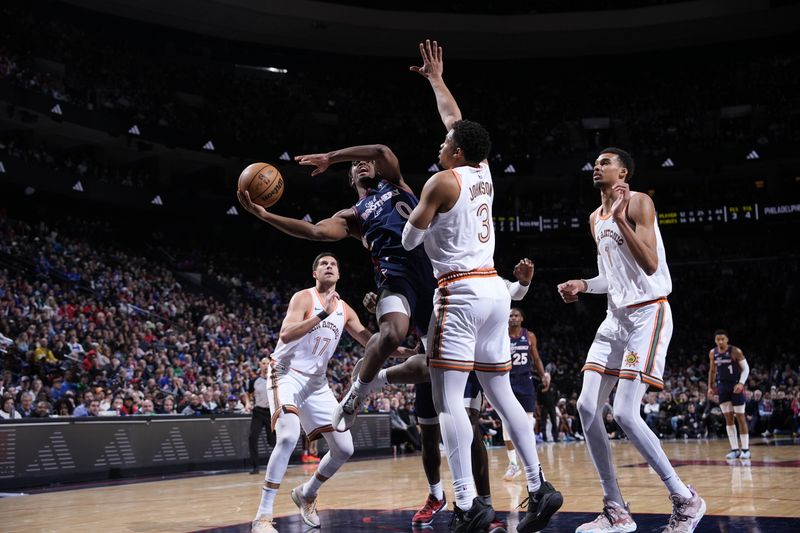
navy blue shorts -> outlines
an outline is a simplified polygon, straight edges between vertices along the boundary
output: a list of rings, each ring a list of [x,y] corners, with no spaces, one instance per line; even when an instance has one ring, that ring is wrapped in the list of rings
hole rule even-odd
[[[515,396],[520,403],[524,409],[526,413],[531,413],[535,412],[535,395],[531,394],[522,395],[515,393]]]
[[[429,279],[424,279],[420,276],[414,274],[413,271],[404,273],[393,269],[378,277],[378,296],[380,297],[382,291],[386,290],[403,295],[406,299],[412,314],[411,323],[416,329],[419,336],[426,336],[433,310],[433,301],[436,282],[432,275]]]
[[[725,402],[731,402],[733,406],[745,405],[745,397],[743,393],[734,393],[733,390],[735,384],[731,383],[719,383],[717,387],[719,399],[719,403],[721,404]]]
[[[438,414],[434,406],[432,395],[432,388],[430,382],[418,383],[415,388],[416,395],[415,398],[415,413],[418,418],[429,419],[437,418]]]

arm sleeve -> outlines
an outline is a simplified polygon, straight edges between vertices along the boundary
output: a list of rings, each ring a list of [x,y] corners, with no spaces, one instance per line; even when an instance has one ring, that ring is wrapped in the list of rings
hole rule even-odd
[[[741,370],[740,374],[739,383],[745,384],[749,375],[750,369],[746,359],[740,359],[739,364]]]
[[[504,281],[510,294],[512,300],[516,300],[515,301],[523,299],[527,293],[530,285],[523,285],[519,283],[519,281],[513,283],[508,280],[504,279]]]
[[[405,250],[409,251],[420,245],[424,240],[427,229],[423,230],[414,227],[410,222],[406,222],[402,234],[402,244]]]
[[[606,294],[608,291],[608,283],[599,253],[597,258],[598,268],[598,276],[593,278],[584,280],[587,285],[586,293],[595,294]]]

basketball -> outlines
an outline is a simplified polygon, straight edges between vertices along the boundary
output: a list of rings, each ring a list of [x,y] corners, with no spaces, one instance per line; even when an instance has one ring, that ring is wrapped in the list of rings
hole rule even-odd
[[[240,175],[238,182],[238,189],[243,192],[248,191],[252,202],[266,208],[273,206],[282,196],[284,189],[284,181],[281,174],[276,167],[268,163],[253,163],[245,168]]]

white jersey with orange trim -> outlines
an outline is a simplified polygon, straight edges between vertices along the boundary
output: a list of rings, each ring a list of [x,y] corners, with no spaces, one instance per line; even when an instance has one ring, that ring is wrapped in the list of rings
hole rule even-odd
[[[494,191],[492,179],[488,164],[482,162],[479,167],[464,166],[451,169],[460,184],[460,194],[454,206],[448,212],[436,214],[425,236],[424,247],[433,267],[434,273],[437,278],[452,272],[466,272],[482,269],[491,269],[494,265],[493,258],[495,247],[495,239],[492,215],[492,207]]]
[[[658,261],[658,268],[653,275],[648,276],[636,261],[616,222],[611,215],[602,216],[602,207],[597,209],[593,215],[594,225],[593,232],[598,250],[598,262],[599,274],[608,280],[608,309],[617,309],[654,300],[668,296],[672,290],[672,281],[666,261],[666,255],[656,216],[654,223]],[[631,196],[639,193],[631,191]]]
[[[300,338],[287,343],[279,341],[271,357],[275,361],[282,366],[311,375],[325,375],[329,360],[335,351],[343,332],[347,317],[347,313],[344,301],[340,300],[335,311]],[[305,319],[322,312],[324,308],[321,297],[315,288],[306,289],[311,295],[313,306],[306,312]]]

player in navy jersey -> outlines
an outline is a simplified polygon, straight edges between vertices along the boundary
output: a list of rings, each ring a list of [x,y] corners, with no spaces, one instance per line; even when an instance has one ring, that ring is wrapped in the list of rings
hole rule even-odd
[[[406,337],[412,316],[421,336],[425,334],[432,311],[432,295],[436,285],[430,263],[422,247],[406,252],[401,245],[402,229],[409,214],[418,201],[402,176],[398,160],[394,153],[385,145],[366,145],[345,148],[327,153],[298,156],[299,164],[316,166],[311,175],[323,173],[331,164],[352,161],[348,174],[350,184],[360,197],[355,205],[315,224],[274,214],[251,202],[247,192],[238,192],[240,200],[247,210],[283,232],[296,237],[320,241],[336,241],[351,237],[361,240],[370,253],[375,272],[377,291],[379,295],[378,312],[379,331],[367,346],[360,372],[364,383],[370,382],[390,353],[394,351]],[[334,426],[338,431],[346,431],[353,423],[344,424],[340,414]],[[354,374],[354,381],[360,379]]]
[[[432,299],[436,284],[429,261],[421,245],[407,252],[401,244],[402,230],[409,214],[419,201],[403,178],[397,157],[387,146],[377,144],[351,147],[326,153],[303,155],[294,158],[302,165],[313,166],[312,176],[322,173],[332,164],[351,161],[349,173],[350,185],[358,192],[359,200],[352,208],[341,210],[331,217],[315,224],[274,214],[251,202],[248,192],[237,192],[243,206],[254,215],[289,235],[318,241],[338,241],[350,236],[361,240],[370,252],[374,267],[379,298],[377,308],[379,331],[366,348],[364,357],[354,370],[353,384],[334,414],[333,426],[339,431],[345,431],[352,426],[362,399],[368,395],[371,383],[390,353],[394,351],[406,337],[412,317],[421,337],[425,335],[432,312]],[[432,50],[438,49],[438,59],[441,64],[441,48],[427,41],[419,46],[424,59],[432,56]],[[427,78],[431,63],[427,61],[422,67],[411,68]]]
[[[533,380],[533,373],[534,367],[546,388],[550,376],[545,370],[538,353],[536,337],[534,333],[521,326],[525,318],[524,312],[519,308],[515,307],[510,310],[509,319],[509,335],[511,343],[512,368],[510,372],[510,379],[513,393],[523,407],[533,427],[534,422],[535,400],[536,393]],[[521,470],[517,462],[516,451],[504,426],[503,435],[509,459],[509,464],[503,479],[509,482],[521,474]]]
[[[729,344],[729,338],[726,331],[720,329],[715,332],[715,341],[716,347],[709,351],[709,362],[708,393],[709,397],[718,392],[720,406],[726,421],[726,429],[731,447],[731,451],[726,455],[726,459],[750,459],[751,455],[749,448],[749,436],[745,413],[745,405],[744,388],[749,372],[749,366],[743,354],[742,350]],[[734,414],[738,423],[741,448],[737,438]]]

